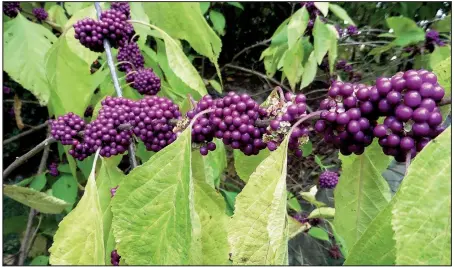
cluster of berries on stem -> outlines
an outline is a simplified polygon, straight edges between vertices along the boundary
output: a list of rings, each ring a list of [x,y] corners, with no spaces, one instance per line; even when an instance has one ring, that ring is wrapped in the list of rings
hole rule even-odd
[[[20,2],[4,2],[3,5],[3,13],[7,16],[12,18],[16,17],[21,10],[22,10],[20,6]]]
[[[33,11],[33,13],[37,20],[42,21],[46,20],[48,18],[48,14],[46,10],[43,8],[34,8]]]
[[[58,166],[59,165],[55,162],[51,162],[53,163],[49,164],[48,168],[49,172],[50,175],[55,177],[59,175]]]

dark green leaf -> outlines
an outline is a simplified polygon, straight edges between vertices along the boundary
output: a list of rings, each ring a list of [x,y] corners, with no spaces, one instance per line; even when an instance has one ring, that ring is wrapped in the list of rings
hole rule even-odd
[[[317,239],[325,241],[329,241],[329,237],[327,232],[323,229],[318,227],[311,227],[309,231],[308,232],[309,235]]]
[[[312,142],[309,139],[301,148],[303,152],[303,156],[305,157],[309,156],[312,152],[313,146]]]
[[[225,18],[223,14],[217,11],[213,10],[211,10],[209,14],[210,19],[213,24],[213,26],[216,31],[220,35],[224,35],[226,22]]]
[[[355,25],[355,24],[352,19],[351,19],[347,13],[343,8],[336,4],[330,3],[329,8],[331,11],[333,13],[339,18],[344,21],[351,25]]]
[[[300,89],[302,89],[309,85],[314,79],[316,75],[317,69],[317,64],[314,52],[314,50],[310,55],[304,67],[304,68],[301,80]]]
[[[31,188],[36,190],[37,191],[41,191],[45,186],[47,181],[45,173],[42,174],[37,176],[35,176],[33,180],[29,186]]]
[[[75,203],[77,196],[78,188],[76,178],[71,175],[62,174],[60,177],[52,186],[52,192],[53,196],[63,200],[68,203],[73,204]],[[72,210],[72,205],[66,209],[68,212]]]
[[[242,10],[244,10],[244,9],[243,5],[239,2],[227,2],[227,4],[234,6]]]
[[[32,265],[44,266],[48,265],[49,259],[49,257],[48,256],[40,255],[42,256],[38,256],[33,259],[30,264],[30,265],[34,266]]]
[[[235,206],[235,201],[236,197],[238,194],[238,192],[232,192],[224,190],[225,189],[220,189],[221,194],[223,195],[226,203],[226,214],[230,216],[231,216],[234,214]]]
[[[207,12],[210,6],[210,2],[201,2],[199,3],[200,5],[201,13],[204,14]]]

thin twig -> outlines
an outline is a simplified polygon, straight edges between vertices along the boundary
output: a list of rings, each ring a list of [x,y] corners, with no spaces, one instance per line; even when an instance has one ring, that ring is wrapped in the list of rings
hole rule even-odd
[[[63,30],[62,26],[59,25],[53,22],[48,20],[43,20],[45,21],[41,21],[46,23],[54,29],[60,32],[61,34],[63,31]],[[21,13],[25,14],[34,18],[35,17],[34,14],[22,10]]]
[[[290,92],[292,90],[285,85],[276,80],[276,79],[268,77],[264,74],[253,70],[235,65],[228,63],[230,64],[226,64],[225,67],[240,70],[249,73],[253,74],[262,78],[270,81],[277,85],[281,86],[281,87]]]
[[[39,105],[41,104],[37,101],[29,100],[21,100],[21,103],[26,104],[34,104]],[[12,99],[4,99],[3,101],[6,103],[14,103],[14,100]]]
[[[18,265],[24,265],[25,260],[29,252],[34,239],[39,229],[41,221],[41,217],[34,233],[31,232],[34,218],[37,213],[36,209],[31,208],[29,215],[26,229],[25,233],[19,252],[19,256]],[[39,175],[45,171],[46,167],[47,160],[49,156],[50,146],[45,146],[43,153],[38,169],[37,174]]]
[[[265,45],[270,42],[271,42],[271,38],[264,40],[252,45],[245,48],[241,50],[241,51],[234,55],[234,56],[231,61],[231,63],[235,62],[236,59],[242,54],[248,50],[249,50],[256,47],[260,46]]]
[[[111,51],[111,47],[109,42],[106,38],[103,41],[104,48],[106,53],[107,61],[110,71],[117,96],[121,97],[122,95],[122,90],[120,86],[113,59]],[[135,167],[136,165],[137,167],[137,162],[135,157],[134,144],[132,141],[128,148],[128,152],[131,166]],[[99,2],[95,2],[94,4],[96,9],[98,19],[102,18],[101,17],[102,10]]]
[[[28,130],[10,138],[3,141],[3,145],[6,145],[21,138],[30,134],[34,132],[44,128],[48,125],[48,121],[45,122],[37,126],[32,128],[33,129]]]
[[[408,171],[411,161],[411,152],[409,152],[411,151],[407,152],[406,156],[405,167],[405,173],[404,178],[407,175]]]
[[[56,142],[57,141],[53,137],[49,137],[47,138],[25,154],[18,158],[6,168],[3,172],[3,179],[4,179],[13,171],[24,163],[29,159],[38,153],[46,147]]]

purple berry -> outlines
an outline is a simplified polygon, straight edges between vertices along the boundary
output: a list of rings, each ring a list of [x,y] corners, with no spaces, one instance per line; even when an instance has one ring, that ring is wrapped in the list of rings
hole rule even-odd
[[[336,187],[339,178],[337,173],[336,172],[328,171],[324,171],[319,177],[319,184],[320,188],[323,188],[332,189]]]

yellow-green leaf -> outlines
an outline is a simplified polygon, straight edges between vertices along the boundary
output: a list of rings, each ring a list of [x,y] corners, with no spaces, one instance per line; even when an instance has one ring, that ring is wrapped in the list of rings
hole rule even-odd
[[[317,17],[315,22],[313,31],[314,41],[314,47],[315,57],[319,65],[322,61],[324,57],[328,51],[330,47],[331,41],[331,33],[328,27]]]
[[[317,64],[314,51],[312,51],[304,67],[304,69],[301,80],[300,89],[302,89],[309,85],[314,79],[316,75],[317,69]]]
[[[234,150],[234,162],[235,170],[242,181],[247,182],[252,173],[254,173],[258,165],[266,158],[270,155],[269,149],[265,149],[260,151],[258,155],[247,156],[245,155],[241,152],[237,150]]]
[[[302,65],[302,61],[304,56],[304,52],[301,38],[298,41],[294,43],[293,47],[290,47],[287,51],[284,56],[283,65],[283,71],[287,78],[293,91],[295,90],[295,86],[300,80],[304,70]]]
[[[386,181],[381,174],[389,164],[390,158],[383,153],[381,148],[377,142],[373,142],[365,151],[362,155],[340,156],[342,163],[342,172],[334,193],[335,199],[335,206],[336,212],[334,222],[337,231],[344,239],[348,251],[365,231],[369,224],[382,209],[387,205],[391,198],[390,190]]]
[[[305,7],[302,7],[291,16],[287,29],[288,41],[288,47],[292,47],[296,43],[298,39],[302,37],[306,29],[309,19],[309,14]]]
[[[308,217],[309,219],[312,218],[333,218],[335,214],[335,209],[330,207],[321,207],[314,210],[310,213]]]
[[[438,137],[427,145],[411,164],[399,190],[396,194],[397,199],[392,210],[392,227],[395,233],[396,247],[396,265],[449,265],[451,261],[451,151],[449,147],[451,143],[451,126]]]
[[[86,185],[84,194],[76,207],[60,222],[59,227],[54,237],[54,242],[52,246],[49,250],[50,254],[49,262],[53,265],[105,265],[105,248],[103,238],[103,229],[102,212],[99,199],[98,191],[95,179],[95,169],[97,154],[96,155],[94,164]]]
[[[203,177],[206,183],[213,188],[218,187],[220,182],[220,177],[226,168],[227,164],[226,154],[224,144],[219,139],[214,140],[216,146],[216,150],[211,152],[206,156],[202,156],[198,150],[194,150],[192,153],[192,168],[193,176],[197,178]]]
[[[258,166],[256,170],[251,176],[248,182],[236,199],[235,208],[235,213],[230,224],[229,235],[233,264],[252,265],[284,265],[288,264],[288,225],[286,208],[287,204],[286,176],[287,172],[287,152],[288,138],[286,138],[279,148],[273,152]]]
[[[318,2],[314,2],[314,4],[317,8],[323,15],[324,16],[326,17],[329,11],[329,7],[330,3],[328,2],[320,2],[316,1]]]
[[[50,96],[50,92],[45,70],[45,55],[52,45],[57,39],[53,33],[41,25],[32,22],[20,14],[16,17],[5,24],[3,36],[3,41],[4,69],[12,78],[26,89],[31,91],[37,98],[41,105],[47,105]]]
[[[37,210],[43,213],[57,214],[61,213],[64,209],[70,205],[64,201],[54,197],[38,191],[29,188],[12,185],[3,185],[3,191],[4,195],[9,197],[12,199]]]
[[[317,191],[317,186],[313,186],[309,191],[310,192],[300,192],[300,194],[302,197],[304,199],[309,202],[309,203],[314,205],[317,207],[327,206],[326,205],[326,204],[322,202],[316,200],[316,196],[318,189]]]
[[[330,3],[329,6],[329,10],[333,13],[339,18],[345,22],[346,22],[351,25],[356,25],[344,9],[338,5],[333,3]]]

